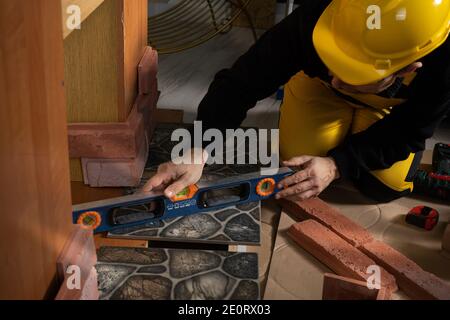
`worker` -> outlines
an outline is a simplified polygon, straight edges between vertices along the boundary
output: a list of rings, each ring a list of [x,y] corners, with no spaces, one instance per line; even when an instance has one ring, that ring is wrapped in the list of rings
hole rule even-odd
[[[296,173],[281,182],[282,191],[277,194],[277,198],[301,200],[317,196],[337,179],[350,179],[363,193],[380,202],[387,202],[410,194],[413,189],[413,177],[420,162],[426,139],[430,138],[450,108],[450,43],[448,39],[450,24],[450,0],[303,0],[294,12],[262,36],[232,67],[217,74],[198,110],[198,120],[203,122],[203,127],[223,129],[239,127],[250,109],[259,101],[275,93],[281,85],[285,85],[279,125],[280,129],[280,154],[284,165],[296,169]],[[144,192],[163,188],[168,198],[186,186],[197,182],[202,175],[203,163],[175,165],[171,162],[160,166],[157,174],[144,186]]]

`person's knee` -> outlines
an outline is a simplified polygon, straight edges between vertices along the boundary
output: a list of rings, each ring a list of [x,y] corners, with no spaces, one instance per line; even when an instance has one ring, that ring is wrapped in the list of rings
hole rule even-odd
[[[365,195],[375,201],[381,203],[385,203],[393,201],[411,194],[411,188],[407,188],[403,190],[395,190],[388,186],[383,183],[371,174],[366,172],[365,172],[356,180],[354,182],[357,188]]]
[[[355,181],[357,186],[361,191],[363,193],[376,201],[386,203],[411,194],[413,187],[413,181],[422,157],[422,153],[418,153],[412,154],[406,160],[395,163],[391,168],[383,170],[379,170],[371,172],[367,172],[363,171],[357,181]]]

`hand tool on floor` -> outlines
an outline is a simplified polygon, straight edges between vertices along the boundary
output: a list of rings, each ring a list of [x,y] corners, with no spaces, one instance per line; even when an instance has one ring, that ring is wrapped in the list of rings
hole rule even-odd
[[[433,168],[431,173],[420,169],[415,176],[414,183],[416,192],[423,193],[446,200],[450,200],[450,144],[439,143],[435,145],[433,153]]]
[[[407,223],[429,231],[433,229],[437,224],[439,220],[439,215],[438,211],[432,208],[425,206],[419,206],[412,209],[406,216],[405,220]]]
[[[433,169],[436,173],[449,176],[450,174],[450,144],[438,143],[437,145],[436,143],[433,153]]]
[[[73,223],[81,225],[85,228],[94,230],[95,233],[109,231],[119,228],[133,227],[154,221],[162,220],[216,210],[230,206],[243,204],[267,199],[278,192],[277,184],[284,178],[292,174],[292,170],[288,168],[280,168],[276,174],[270,176],[262,175],[258,172],[246,174],[236,177],[225,178],[219,181],[200,184],[188,187],[171,199],[166,198],[162,193],[153,193],[137,194],[106,200],[87,203],[73,206]]]

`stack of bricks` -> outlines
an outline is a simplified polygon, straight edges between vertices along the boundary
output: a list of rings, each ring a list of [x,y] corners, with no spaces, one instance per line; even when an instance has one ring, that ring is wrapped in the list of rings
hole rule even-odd
[[[298,244],[339,275],[361,281],[366,281],[371,274],[367,272],[370,266],[379,266],[381,273],[381,281],[380,285],[383,292],[383,298],[387,299],[397,290],[397,286],[412,299],[429,299],[450,300],[450,286],[435,275],[425,271],[414,262],[385,243],[375,240],[369,232],[343,215],[338,211],[319,199],[315,198],[301,202],[293,202],[285,200],[280,201],[284,210],[303,221],[292,226],[288,233]],[[381,299],[378,294],[377,299]]]
[[[69,145],[70,158],[81,158],[84,183],[93,187],[125,187],[138,185],[143,173],[149,150],[149,143],[156,125],[156,106],[159,95],[157,83],[157,71],[158,59],[157,52],[150,47],[147,47],[138,67],[138,92],[135,102],[126,122],[112,123],[74,123],[68,125]]]
[[[83,229],[80,225],[73,225],[73,230],[62,251],[57,261],[57,269],[59,282],[61,283],[60,289],[55,300],[99,300],[99,295],[97,273],[95,267],[97,260],[96,249],[92,230]]]

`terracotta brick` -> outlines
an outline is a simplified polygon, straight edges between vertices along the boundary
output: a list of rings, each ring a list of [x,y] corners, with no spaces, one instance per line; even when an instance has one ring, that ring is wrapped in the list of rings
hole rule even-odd
[[[66,284],[66,281],[63,282],[57,295],[55,300],[98,300],[99,298],[98,281],[97,272],[94,266],[90,272],[88,277],[85,279],[81,279],[81,289],[69,289]]]
[[[97,276],[95,268],[97,261],[96,249],[94,240],[93,231],[84,229],[79,225],[72,225],[73,230],[57,260],[57,266],[58,278],[61,285],[60,289],[56,298],[58,300],[79,300],[83,295],[87,299],[98,299]],[[69,290],[67,287],[67,278],[73,274],[66,274],[68,267],[73,265],[79,267],[81,288],[79,289]]]
[[[141,95],[137,97],[136,102],[139,111],[142,113],[144,122],[145,128],[147,128],[147,137],[151,140],[155,128],[157,123],[157,103],[160,97],[160,93],[157,89],[157,83],[155,82],[152,86],[151,94],[147,95]]]
[[[395,276],[400,289],[412,299],[429,299],[450,300],[450,286],[436,276],[423,270],[420,266],[399,252],[388,245],[380,241],[374,241],[364,245],[361,250]]]
[[[321,224],[313,220],[309,220],[292,225],[288,233],[297,243],[320,261],[339,275],[363,281],[365,281],[372,275],[367,273],[368,267],[376,265],[374,261],[332,231]],[[395,278],[381,267],[381,281],[380,285],[393,292],[397,290]]]
[[[87,279],[91,271],[92,267],[94,267],[97,261],[96,249],[92,230],[87,230],[78,225],[73,225],[73,230],[57,260],[57,271],[60,282],[63,282],[66,277],[66,271],[69,266],[74,265],[79,266],[80,268],[82,278]]]
[[[358,247],[373,240],[372,235],[367,230],[343,215],[336,209],[330,206],[319,198],[315,198],[299,202],[293,202],[286,200],[280,200],[281,205],[285,211],[293,215],[297,218],[302,220],[311,219],[315,220],[332,230],[352,245]]]
[[[81,294],[81,289],[75,289],[71,290],[67,288],[65,281],[61,286],[56,297],[55,296],[55,300],[80,300]]]
[[[139,95],[136,99],[134,108],[130,114],[126,124],[119,124],[129,128],[133,128],[134,136],[127,141],[138,147],[135,151],[134,147],[132,152],[125,152],[125,143],[119,143],[120,139],[111,139],[108,150],[108,157],[100,156],[104,153],[97,152],[95,156],[91,157],[82,157],[81,161],[82,165],[84,183],[93,187],[133,187],[139,184],[143,173],[149,150],[149,142],[156,126],[156,105],[159,97],[159,93],[156,88],[154,83],[151,95]],[[96,145],[101,145],[102,141],[97,141],[100,136],[95,135],[90,137],[86,136],[85,139],[89,140]],[[87,148],[89,144],[81,144],[83,148]],[[78,125],[78,129],[82,128],[87,125]],[[97,132],[102,128],[96,128]]]
[[[378,289],[378,294],[376,300],[391,300],[392,296],[392,291],[383,287],[379,290]]]
[[[69,152],[70,158],[97,158],[112,159],[135,158],[139,152],[139,148],[144,140],[155,120],[155,110],[159,94],[153,84],[153,90],[151,95],[140,95],[138,96],[126,122],[120,123],[73,123],[68,125]]]
[[[156,80],[158,65],[158,58],[157,51],[152,49],[151,47],[147,47],[143,56],[138,66],[138,79],[139,94],[150,94],[152,90],[152,83],[156,83],[158,81]]]
[[[444,235],[442,241],[442,249],[450,254],[450,223],[449,223],[446,228],[444,232]]]
[[[80,300],[99,300],[99,296],[100,296],[98,288],[98,277],[97,272],[95,267],[93,267],[89,276],[86,280],[86,281],[82,289],[80,297]]]
[[[148,157],[149,150],[147,141],[145,139],[141,146],[137,157],[133,159],[82,159],[82,164],[84,179],[84,183],[89,185],[92,187],[133,187],[139,185],[143,173],[145,168],[145,164]]]
[[[340,276],[333,274],[327,273],[324,275],[323,292],[323,300],[376,300],[380,299],[384,300],[389,298],[384,294],[387,291],[383,289],[368,289],[367,282],[353,279],[351,278]],[[380,294],[380,291],[383,291],[383,294]]]
[[[139,136],[136,132],[135,128],[130,128],[127,123],[118,124],[94,124],[90,125],[80,124],[73,124],[69,125],[69,148],[71,158],[88,157],[99,157],[104,158],[108,157],[112,158],[117,157],[135,157],[137,153],[136,137]],[[139,127],[136,129],[143,131]]]

